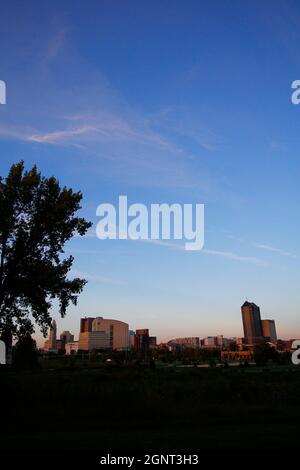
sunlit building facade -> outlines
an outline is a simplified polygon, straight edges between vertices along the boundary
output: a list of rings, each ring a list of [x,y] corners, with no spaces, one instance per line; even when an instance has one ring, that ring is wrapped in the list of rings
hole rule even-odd
[[[125,350],[129,348],[129,328],[127,323],[118,320],[106,319],[101,317],[81,319],[81,329],[79,337],[79,341],[78,350],[87,351],[98,349]]]
[[[51,324],[49,332],[49,336],[47,340],[45,341],[44,346],[44,350],[50,352],[57,352],[57,328],[56,321],[53,319]]]
[[[275,322],[274,320],[264,319],[262,321],[262,330],[264,338],[269,340],[269,341],[273,343],[277,342],[277,336]]]
[[[261,343],[263,340],[263,335],[261,318],[260,309],[255,303],[246,301],[241,308],[244,333],[245,340],[246,344],[253,345]]]

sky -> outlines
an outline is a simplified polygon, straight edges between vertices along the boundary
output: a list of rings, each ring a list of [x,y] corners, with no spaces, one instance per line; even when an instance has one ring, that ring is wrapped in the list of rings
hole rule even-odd
[[[82,215],[95,224],[86,237],[74,237],[66,246],[66,254],[74,254],[75,260],[71,276],[82,276],[89,281],[75,307],[71,305],[65,318],[60,320],[56,304],[52,310],[60,331],[71,330],[77,338],[80,316],[101,316],[128,322],[131,329],[146,328],[162,342],[178,336],[243,336],[240,307],[246,298],[260,305],[262,317],[275,319],[279,338],[300,337],[299,294],[299,246],[300,107],[291,103],[291,83],[300,78],[300,5],[298,1],[151,0],[106,0],[25,2],[13,0],[1,4],[0,49],[0,80],[6,81],[7,103],[0,106],[0,174],[4,176],[12,164],[22,159],[28,169],[35,163],[44,176],[56,175],[61,184],[83,192]],[[96,208],[101,203],[117,204],[119,195],[127,195],[129,203],[178,203],[205,204],[205,248],[198,252],[186,252],[180,242],[156,243],[129,240],[100,240],[95,236]],[[42,344],[42,335],[36,331],[37,343]]]

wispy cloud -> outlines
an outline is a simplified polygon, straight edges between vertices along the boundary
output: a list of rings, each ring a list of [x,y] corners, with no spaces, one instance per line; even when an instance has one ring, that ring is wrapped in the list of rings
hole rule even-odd
[[[127,102],[102,73],[72,49],[72,42],[67,40],[67,27],[60,24],[40,48],[40,60],[33,63],[31,69],[22,78],[22,87],[15,86],[18,92],[14,101],[14,106],[6,107],[5,112],[10,113],[5,122],[5,126],[0,124],[0,137],[17,140],[33,145],[53,146],[53,154],[67,147],[75,149],[74,158],[78,156],[81,168],[77,164],[77,170],[90,174],[103,176],[103,163],[105,163],[105,177],[135,186],[148,185],[164,188],[192,189],[202,196],[214,196],[221,190],[217,175],[200,163],[198,157],[201,149],[213,149],[216,142],[215,136],[194,123],[186,115],[182,118],[180,110],[153,115]],[[199,147],[196,161],[190,150],[190,142],[186,143],[186,137]],[[67,65],[63,61],[63,57],[67,57]],[[26,86],[26,96],[23,95]]]
[[[135,239],[129,239],[129,241],[146,243],[165,248],[173,250],[182,252],[195,254],[199,253],[203,253],[210,256],[214,256],[223,258],[234,261],[253,264],[259,266],[264,267],[269,266],[267,262],[259,258],[251,256],[247,256],[241,255],[237,253],[229,251],[215,250],[203,248],[203,249],[199,251],[195,251],[191,252],[186,250],[184,244],[171,241],[167,240],[153,239],[145,239],[137,238]],[[115,236],[118,237],[118,229],[117,227],[108,232],[111,237]],[[92,231],[87,235],[90,237],[97,238],[96,232]]]
[[[72,147],[86,155],[90,162],[89,168],[96,168],[102,160],[111,165],[109,169],[112,173],[119,172],[123,180],[129,176],[138,184],[142,184],[148,181],[155,185],[196,188],[206,194],[210,193],[211,189],[216,187],[216,183],[212,183],[211,177],[205,171],[198,175],[189,168],[190,160],[188,155],[174,143],[149,127],[142,119],[130,119],[110,113],[101,112],[97,117],[93,116],[88,118],[83,116],[73,121],[68,118],[64,121],[60,120],[60,128],[48,131],[19,126],[0,127],[0,136],[41,145],[52,145],[58,147]]]
[[[265,267],[269,264],[264,261],[256,257],[239,255],[239,254],[233,252],[225,251],[212,250],[208,249],[203,249],[202,252],[209,255],[222,257],[231,260],[248,263],[257,265],[258,266],[265,266]]]
[[[126,285],[126,282],[121,280],[108,278],[109,277],[100,276],[85,272],[76,269],[72,269],[70,273],[70,276],[74,278],[77,277],[86,279],[88,281],[106,284],[119,285]]]
[[[83,126],[71,129],[66,129],[43,134],[35,134],[26,136],[24,140],[30,141],[47,144],[57,144],[65,142],[71,142],[75,137],[80,136],[86,135],[96,130],[93,127],[85,125]]]
[[[90,229],[83,235],[79,235],[78,233],[73,236],[76,238],[82,238],[80,239],[89,238],[95,238],[97,237],[96,232],[96,231],[92,228]]]
[[[148,239],[150,240],[142,240],[142,241],[155,244],[160,246],[178,251],[183,251],[187,253],[203,253],[207,255],[220,257],[225,258],[229,260],[237,261],[247,263],[254,264],[258,266],[267,266],[266,262],[256,257],[247,256],[243,256],[233,252],[224,251],[218,250],[214,250],[203,248],[203,250],[190,252],[191,251],[186,251],[184,245],[161,240],[154,240]]]
[[[201,148],[210,152],[217,150],[221,144],[221,138],[214,132],[210,129],[206,128],[203,122],[199,122],[199,118],[191,116],[190,112],[188,113],[183,109],[172,106],[168,106],[160,109],[159,112],[152,114],[149,119],[152,125],[164,131],[166,131],[175,138],[181,137],[186,138],[192,141]]]
[[[96,142],[113,141],[123,141],[135,142],[140,144],[149,145],[163,149],[171,149],[180,153],[178,149],[160,135],[146,128],[140,128],[120,117],[109,113],[99,113],[98,117],[92,116],[87,116],[77,117],[76,121],[81,123],[75,127],[66,127],[50,132],[37,132],[36,134],[24,136],[25,140],[37,142],[44,144],[62,144],[66,145],[75,143],[77,141],[83,142],[92,141]]]
[[[269,252],[294,259],[300,259],[299,255],[292,253],[281,248],[275,247],[268,244],[259,243],[254,241],[244,239],[244,238],[233,235],[229,233],[227,233],[227,237],[230,239],[239,243],[251,245],[252,247]]]
[[[280,255],[296,259],[300,257],[297,255],[281,249],[269,245],[257,243],[253,242],[252,244],[257,248],[267,251],[276,253]]]

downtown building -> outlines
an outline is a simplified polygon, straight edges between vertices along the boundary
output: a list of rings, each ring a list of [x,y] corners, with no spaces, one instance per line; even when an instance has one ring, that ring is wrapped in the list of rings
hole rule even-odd
[[[275,322],[274,320],[267,319],[263,319],[262,322],[262,327],[263,335],[265,339],[269,339],[270,342],[275,343],[277,342],[277,336]]]
[[[74,341],[66,343],[65,348],[65,354],[68,355],[72,355],[77,353],[78,351],[79,342],[77,341]]]
[[[263,342],[263,336],[260,309],[255,303],[246,301],[241,308],[243,325],[244,333],[245,343],[249,345],[255,345],[259,344]]]
[[[196,349],[200,347],[200,338],[198,337],[182,337],[178,338],[174,338],[168,342],[168,346],[172,348],[176,348],[177,347],[178,349],[183,348],[181,349],[189,348]]]
[[[145,352],[149,350],[150,346],[150,340],[149,329],[143,329],[145,328],[141,329],[137,329],[135,332],[134,343],[134,349],[137,351],[141,351]]]
[[[243,325],[244,333],[244,340],[247,345],[256,346],[254,345],[260,344],[265,341],[277,342],[277,338],[276,329],[274,320],[261,320],[260,307],[255,304],[256,303],[246,301],[241,307]]]
[[[82,318],[80,322],[80,330],[78,346],[78,350],[82,351],[101,350],[127,350],[129,347],[129,327],[127,323],[118,320],[106,319],[99,317],[94,318],[90,317]]]
[[[129,334],[130,348],[133,350],[142,352],[146,352],[150,350],[151,349],[156,349],[157,347],[157,340],[156,336],[150,336],[149,329],[148,329],[142,328],[144,329],[138,329],[135,331],[130,331]]]
[[[216,336],[210,336],[203,338],[201,342],[201,346],[206,349],[212,348],[221,349],[225,343],[226,339],[222,336],[224,335],[218,335]]]
[[[57,352],[57,328],[56,321],[53,319],[50,327],[48,339],[45,341],[44,346],[44,350],[48,352]]]
[[[47,352],[52,352],[56,353],[60,351],[66,350],[66,348],[67,344],[75,342],[74,341],[74,335],[68,331],[63,331],[60,336],[60,339],[57,339],[57,325],[55,320],[53,319],[50,327],[48,339],[45,341],[43,350]]]

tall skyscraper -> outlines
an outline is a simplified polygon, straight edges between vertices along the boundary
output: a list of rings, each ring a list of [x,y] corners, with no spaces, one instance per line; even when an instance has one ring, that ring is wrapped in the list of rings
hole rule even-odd
[[[253,345],[261,343],[263,340],[262,324],[261,320],[260,309],[255,303],[246,301],[241,307],[243,324],[244,331],[244,335],[246,343]]]
[[[264,338],[268,339],[272,342],[277,342],[277,336],[275,322],[274,320],[273,320],[266,319],[262,320],[262,329]]]
[[[56,322],[57,321],[53,320],[50,328],[49,339],[49,345],[50,349],[56,350],[56,346],[57,332],[57,327]]]
[[[55,319],[54,321],[53,319],[50,327],[49,336],[44,345],[44,349],[48,351],[57,351],[57,327]]]

